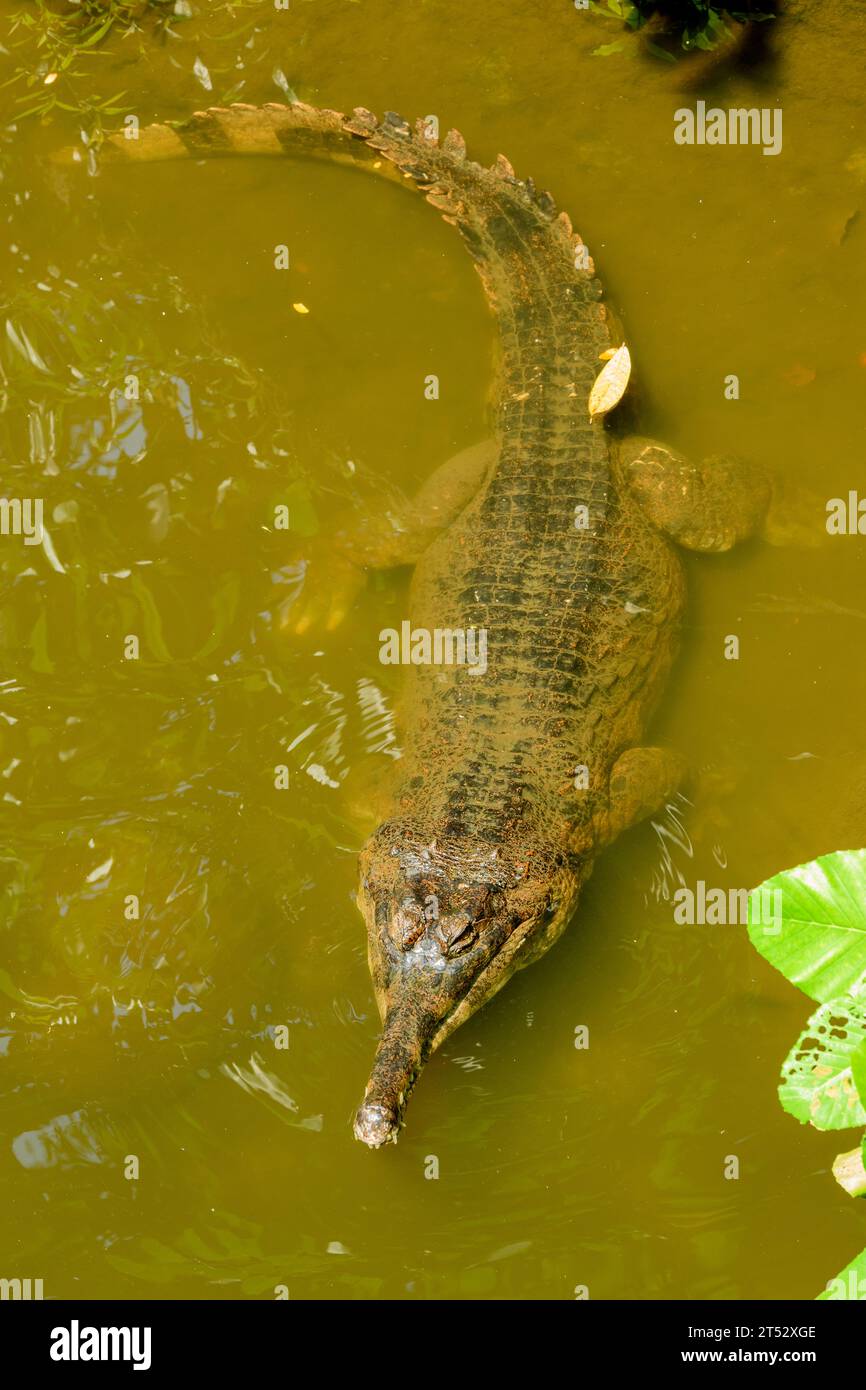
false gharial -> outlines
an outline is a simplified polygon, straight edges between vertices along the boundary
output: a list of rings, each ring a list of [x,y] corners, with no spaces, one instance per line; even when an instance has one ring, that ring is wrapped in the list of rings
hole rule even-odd
[[[486,669],[457,664],[410,665],[402,711],[402,755],[387,814],[361,850],[358,902],[367,926],[370,967],[383,1026],[366,1092],[353,1124],[357,1138],[374,1149],[397,1138],[412,1087],[430,1054],[520,969],[544,955],[567,925],[598,854],[626,828],[663,807],[680,784],[684,766],[675,751],[645,744],[645,733],[674,660],[684,602],[684,575],[675,545],[708,552],[725,550],[763,525],[772,496],[771,483],[736,458],[716,455],[697,465],[656,440],[613,433],[603,415],[588,412],[589,396],[617,336],[591,258],[567,215],[500,156],[490,169],[470,161],[458,132],[435,139],[429,121],[412,125],[390,112],[381,121],[362,107],[349,116],[298,104],[209,108],[181,124],[144,127],[135,139],[110,135],[100,150],[101,163],[266,154],[334,159],[417,188],[461,233],[480,276],[498,331],[491,439],[441,466],[396,524],[378,523],[336,535],[334,573],[415,564],[408,606],[413,630],[486,634]],[[290,619],[299,632],[323,609],[308,596]]]

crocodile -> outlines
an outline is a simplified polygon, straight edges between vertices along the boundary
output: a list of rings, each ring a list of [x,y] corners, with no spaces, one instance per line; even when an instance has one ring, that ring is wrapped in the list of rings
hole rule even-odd
[[[363,107],[348,115],[299,103],[209,108],[180,124],[159,124],[106,138],[98,155],[101,163],[251,155],[303,156],[335,160],[415,188],[460,232],[477,269],[498,330],[489,441],[469,449],[434,473],[399,522],[339,531],[319,586],[378,567],[414,564],[409,604],[413,631],[486,634],[485,670],[455,663],[409,665],[402,714],[403,753],[381,822],[361,849],[358,903],[366,923],[369,965],[383,1025],[364,1098],[354,1118],[354,1135],[372,1149],[397,1140],[411,1090],[429,1056],[518,970],[545,954],[568,924],[597,857],[623,830],[663,807],[683,781],[683,760],[674,750],[646,743],[646,733],[676,655],[685,600],[684,570],[676,548],[718,552],[754,534],[767,516],[770,483],[737,457],[715,456],[696,464],[659,441],[616,431],[586,409],[591,389],[619,334],[603,299],[592,258],[566,213],[500,155],[490,168],[468,160],[464,139],[452,129],[440,141],[428,120],[412,125],[392,112],[379,119]],[[310,567],[310,592],[291,622],[298,633],[323,613]],[[343,616],[331,605],[328,626]]]

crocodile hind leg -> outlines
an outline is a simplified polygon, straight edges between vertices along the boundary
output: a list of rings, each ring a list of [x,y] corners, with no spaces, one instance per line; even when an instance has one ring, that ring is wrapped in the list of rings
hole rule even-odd
[[[283,613],[280,627],[296,636],[322,627],[330,632],[340,625],[366,581],[366,572],[414,565],[432,540],[454,520],[479,490],[499,450],[494,440],[487,440],[459,452],[437,468],[411,501],[397,512],[369,518],[363,526],[342,527],[326,539],[313,544],[304,555],[305,574],[302,592]]]
[[[639,436],[630,436],[619,443],[617,453],[622,477],[654,525],[682,547],[702,552],[722,552],[758,533],[766,526],[773,492],[770,477],[760,469],[734,456],[711,456],[697,465],[664,444]]]

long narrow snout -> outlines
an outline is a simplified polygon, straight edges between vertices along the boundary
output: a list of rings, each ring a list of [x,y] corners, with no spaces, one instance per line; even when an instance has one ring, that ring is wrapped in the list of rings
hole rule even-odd
[[[394,844],[395,827],[384,824],[363,853],[389,869],[390,879],[384,884],[375,883],[372,866],[363,862],[359,903],[367,924],[370,971],[383,1026],[363,1102],[354,1119],[355,1138],[373,1149],[397,1141],[410,1091],[430,1055],[484,998],[484,989],[479,987],[492,963],[511,937],[515,910],[508,907],[503,893],[484,882],[460,878],[450,858],[442,868],[433,859],[429,841],[416,848]],[[488,976],[494,991],[506,976],[495,969]]]
[[[389,1010],[375,1056],[363,1103],[355,1115],[354,1136],[373,1149],[396,1140],[402,1123],[404,1109],[413,1085],[425,1062],[436,1025],[434,1016],[405,1005]]]

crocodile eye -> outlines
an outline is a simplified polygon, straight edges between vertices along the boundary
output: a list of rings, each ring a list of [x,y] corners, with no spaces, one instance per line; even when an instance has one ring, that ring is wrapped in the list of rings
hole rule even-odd
[[[478,936],[478,924],[471,918],[460,918],[449,923],[443,923],[442,930],[446,954],[455,955],[464,951],[474,944]]]
[[[392,933],[401,949],[405,951],[411,948],[424,932],[426,925],[424,916],[419,906],[415,901],[410,899],[404,902],[396,911],[391,920]]]

